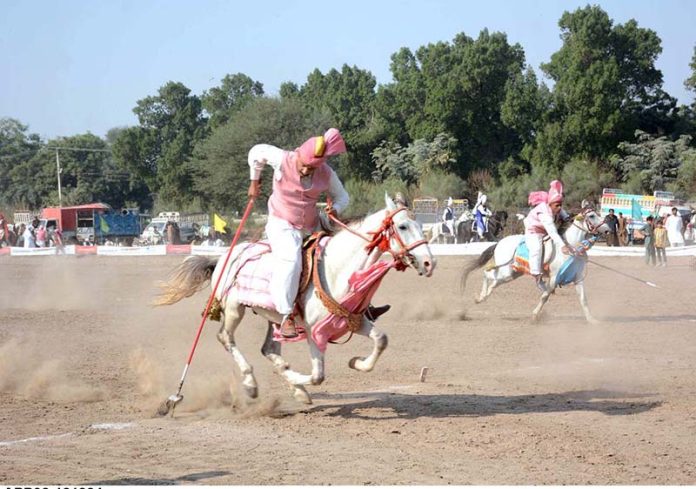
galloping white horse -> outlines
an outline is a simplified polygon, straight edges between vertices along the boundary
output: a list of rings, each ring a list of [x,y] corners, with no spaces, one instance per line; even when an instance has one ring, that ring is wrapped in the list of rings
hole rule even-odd
[[[470,210],[465,209],[459,217],[454,221],[453,226],[454,227],[453,234],[451,234],[443,221],[438,222],[433,225],[431,229],[431,237],[428,243],[431,244],[447,239],[447,236],[453,236],[454,244],[457,244],[458,240],[458,235],[457,231],[460,223],[464,222],[473,221],[474,217]]]
[[[335,234],[325,245],[322,257],[316,264],[324,290],[339,303],[350,291],[348,282],[354,272],[364,269],[377,262],[386,248],[404,267],[411,266],[422,276],[431,277],[436,263],[424,238],[420,224],[409,217],[405,207],[397,207],[389,197],[385,196],[386,208],[366,217],[363,221],[353,224]],[[290,386],[296,399],[311,405],[311,399],[304,386],[309,384],[318,385],[324,381],[324,354],[311,337],[311,328],[330,313],[316,293],[312,282],[300,300],[305,320],[295,319],[305,328],[311,356],[312,372],[308,375],[293,371],[281,355],[281,344],[273,340],[273,328],[269,325],[261,353],[273,363],[276,371]],[[255,399],[259,393],[252,368],[236,345],[234,334],[248,307],[272,323],[280,323],[283,317],[274,310],[246,305],[238,301],[238,291],[229,272],[244,247],[240,245],[234,252],[216,294],[224,306],[222,324],[217,337],[239,367],[242,377],[242,383],[248,396]],[[209,280],[215,283],[224,263],[224,256],[218,259],[192,255],[176,268],[157,303],[161,305],[172,304],[195,293]],[[388,343],[387,336],[363,315],[358,333],[373,340],[373,351],[365,358],[355,357],[348,363],[351,368],[364,372],[371,371]],[[366,250],[366,241],[374,236],[383,238],[381,249]],[[268,253],[261,256],[260,260],[269,260],[272,256]]]
[[[505,238],[496,244],[486,249],[479,258],[465,269],[462,278],[464,284],[469,272],[486,265],[480,296],[476,299],[476,303],[480,303],[489,297],[494,289],[523,275],[513,268],[517,248],[524,240],[524,235],[513,235]],[[563,235],[570,248],[577,248],[588,235],[596,235],[608,232],[608,228],[594,210],[588,208],[574,218],[571,224]],[[557,280],[561,269],[569,256],[565,254],[549,239],[544,245],[544,265],[549,267],[549,284],[546,292],[542,293],[539,303],[533,311],[533,320],[538,320],[543,307],[558,284]],[[592,323],[596,322],[589,310],[583,282],[584,274],[572,277],[586,320]]]

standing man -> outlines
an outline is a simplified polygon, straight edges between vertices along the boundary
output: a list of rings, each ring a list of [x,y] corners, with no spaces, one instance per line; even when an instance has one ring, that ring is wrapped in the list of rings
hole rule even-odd
[[[645,256],[645,261],[646,265],[656,266],[656,252],[654,235],[653,218],[652,216],[648,216],[646,219],[647,224],[646,225],[642,232],[644,236]]]
[[[614,209],[610,209],[608,214],[605,218],[603,222],[607,224],[609,231],[607,234],[607,246],[618,246],[618,219],[614,213]]]
[[[316,204],[321,194],[327,192],[333,201],[332,207],[327,206],[326,213],[336,215],[341,213],[349,204],[349,197],[337,175],[326,163],[328,157],[347,152],[344,141],[338,129],[331,128],[324,135],[310,138],[292,152],[266,144],[258,144],[251,148],[248,155],[251,181],[248,192],[249,197],[257,198],[260,194],[260,177],[263,167],[267,164],[273,168],[273,190],[268,202],[268,220],[266,230],[275,264],[270,285],[270,292],[277,310],[283,317],[280,328],[281,335],[286,338],[297,337],[294,319],[294,306],[298,290],[302,263],[301,248],[304,237],[310,235],[319,224],[319,214]]]
[[[669,241],[672,247],[684,246],[683,229],[683,221],[676,207],[671,208],[671,214],[666,218],[665,227],[666,228]]]
[[[524,220],[525,230],[525,240],[529,253],[529,263],[530,273],[535,279],[538,288],[543,292],[548,291],[543,279],[542,264],[543,238],[548,235],[559,249],[565,254],[570,254],[571,250],[559,234],[556,225],[556,219],[565,213],[562,208],[563,196],[563,187],[561,181],[555,180],[550,183],[549,192],[532,192],[529,197],[529,203],[535,205]]]
[[[618,229],[618,240],[620,246],[626,246],[628,243],[627,220],[624,216],[622,212],[619,212],[617,221]]]

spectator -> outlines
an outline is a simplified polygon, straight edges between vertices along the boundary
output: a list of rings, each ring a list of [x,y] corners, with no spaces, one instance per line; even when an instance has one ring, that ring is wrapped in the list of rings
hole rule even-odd
[[[618,231],[618,241],[620,246],[625,246],[628,244],[627,219],[624,217],[622,212],[619,212],[617,221]]]
[[[667,262],[666,257],[666,248],[669,244],[667,233],[666,229],[663,226],[663,222],[660,218],[656,223],[656,227],[654,231],[654,237],[655,247],[657,258],[657,265],[659,266],[666,267]]]
[[[656,252],[654,239],[653,218],[651,215],[646,218],[647,223],[645,227],[642,231],[644,235],[645,255],[645,259],[646,265],[656,266]]]
[[[676,207],[671,208],[672,214],[668,216],[664,223],[667,233],[669,241],[673,247],[684,246],[683,229],[683,221]]]
[[[684,238],[685,244],[693,244],[696,239],[696,237],[693,224],[689,223],[688,223],[684,232]]]
[[[604,221],[607,225],[609,231],[607,234],[607,246],[619,246],[618,237],[618,219],[614,213],[614,209],[610,209],[609,214],[605,217]]]
[[[56,254],[65,254],[65,251],[63,243],[62,233],[60,229],[56,228],[53,232],[52,237],[53,242],[55,247],[56,247]]]
[[[24,233],[26,226],[23,222],[16,229],[16,241],[14,246],[19,247],[23,247],[24,243]]]
[[[30,225],[25,228],[23,235],[23,239],[24,237],[23,246],[25,248],[36,248],[35,236],[33,227]]]
[[[47,232],[46,228],[42,225],[39,225],[38,229],[36,231],[36,247],[41,248],[46,247],[47,245]]]

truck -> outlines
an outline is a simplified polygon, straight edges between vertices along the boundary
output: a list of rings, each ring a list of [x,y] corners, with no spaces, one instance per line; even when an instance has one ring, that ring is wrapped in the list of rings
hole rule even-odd
[[[606,216],[610,209],[614,209],[615,214],[622,213],[628,220],[627,230],[629,235],[629,240],[636,243],[642,240],[642,231],[646,225],[645,219],[649,216],[660,217],[671,213],[671,208],[676,207],[681,215],[689,215],[692,211],[689,207],[684,205],[683,201],[677,199],[672,192],[662,191],[656,191],[651,195],[628,194],[619,189],[604,188],[602,194],[600,215]]]
[[[79,243],[102,244],[108,241],[119,243],[130,244],[134,238],[140,235],[143,217],[136,209],[124,209],[120,211],[116,211],[107,204],[101,203],[92,203],[77,206],[59,207],[50,207],[42,209],[40,221],[47,229],[62,229],[64,243]]]

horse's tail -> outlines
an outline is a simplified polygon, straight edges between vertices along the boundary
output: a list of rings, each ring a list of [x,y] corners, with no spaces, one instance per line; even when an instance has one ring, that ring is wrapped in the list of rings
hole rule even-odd
[[[462,273],[461,279],[460,283],[462,291],[464,290],[468,276],[471,272],[479,268],[483,267],[487,262],[493,258],[495,250],[498,244],[499,243],[495,243],[483,251],[479,257],[471,262],[467,264]]]
[[[172,271],[167,281],[159,284],[162,290],[158,297],[153,301],[153,305],[157,306],[174,304],[185,298],[190,296],[202,289],[211,278],[217,262],[216,258],[211,258],[203,256],[189,256]]]

